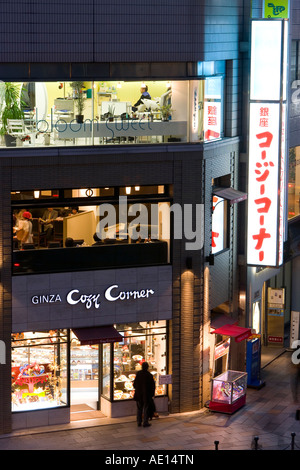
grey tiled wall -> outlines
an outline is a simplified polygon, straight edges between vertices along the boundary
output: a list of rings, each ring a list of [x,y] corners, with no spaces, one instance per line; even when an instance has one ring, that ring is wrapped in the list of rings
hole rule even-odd
[[[0,20],[0,62],[128,62],[220,60],[237,58],[238,52],[238,42],[243,20],[243,0],[150,0],[146,2],[138,2],[134,0],[70,0],[45,2],[38,0],[2,0]]]

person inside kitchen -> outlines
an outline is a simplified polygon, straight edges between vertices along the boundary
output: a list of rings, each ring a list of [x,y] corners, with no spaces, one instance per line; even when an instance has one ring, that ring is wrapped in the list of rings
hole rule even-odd
[[[137,111],[138,108],[137,107],[145,102],[143,101],[146,100],[151,100],[151,97],[148,91],[148,86],[144,84],[143,84],[140,89],[141,95],[139,99],[134,105],[132,108],[132,109],[134,112]]]
[[[44,212],[42,218],[39,218],[40,223],[43,225],[43,232],[45,232],[47,241],[51,240],[53,232],[53,220],[57,218],[58,216],[58,212],[52,208],[47,208]]]
[[[25,243],[33,243],[32,226],[32,221],[31,223],[32,215],[29,211],[24,211],[21,216],[19,220],[17,225],[13,228],[13,231],[18,241],[19,239],[19,246],[22,249]]]

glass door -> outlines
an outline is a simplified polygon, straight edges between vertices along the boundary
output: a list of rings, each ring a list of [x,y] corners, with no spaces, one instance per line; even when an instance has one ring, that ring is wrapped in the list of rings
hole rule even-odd
[[[98,345],[84,346],[80,346],[74,338],[71,344],[71,358],[70,369],[71,391],[71,412],[81,412],[97,410],[99,397],[99,354]]]

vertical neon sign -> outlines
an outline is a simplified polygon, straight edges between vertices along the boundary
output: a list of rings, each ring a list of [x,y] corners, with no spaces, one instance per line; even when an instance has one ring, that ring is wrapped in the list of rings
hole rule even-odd
[[[248,185],[248,218],[247,241],[247,261],[248,265],[278,267],[283,263],[283,246],[285,235],[284,225],[285,217],[285,191],[286,129],[287,38],[288,24],[287,20],[252,20],[251,54],[250,97],[249,146]]]

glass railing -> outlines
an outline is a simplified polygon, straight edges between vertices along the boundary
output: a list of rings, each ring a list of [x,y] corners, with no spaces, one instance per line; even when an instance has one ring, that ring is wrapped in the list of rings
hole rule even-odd
[[[0,82],[0,148],[21,148],[75,146],[95,146],[117,144],[131,145],[136,144],[155,144],[185,142],[198,142],[218,139],[222,136],[223,92],[223,77],[211,77],[192,81],[148,81],[147,85],[134,82],[34,82],[20,83]]]
[[[131,244],[117,241],[113,244],[105,244],[94,246],[76,246],[69,248],[51,248],[40,250],[34,248],[13,251],[13,275],[64,272],[93,270],[110,268],[133,267],[150,266],[168,264],[168,242],[156,240],[150,243],[139,243]]]

